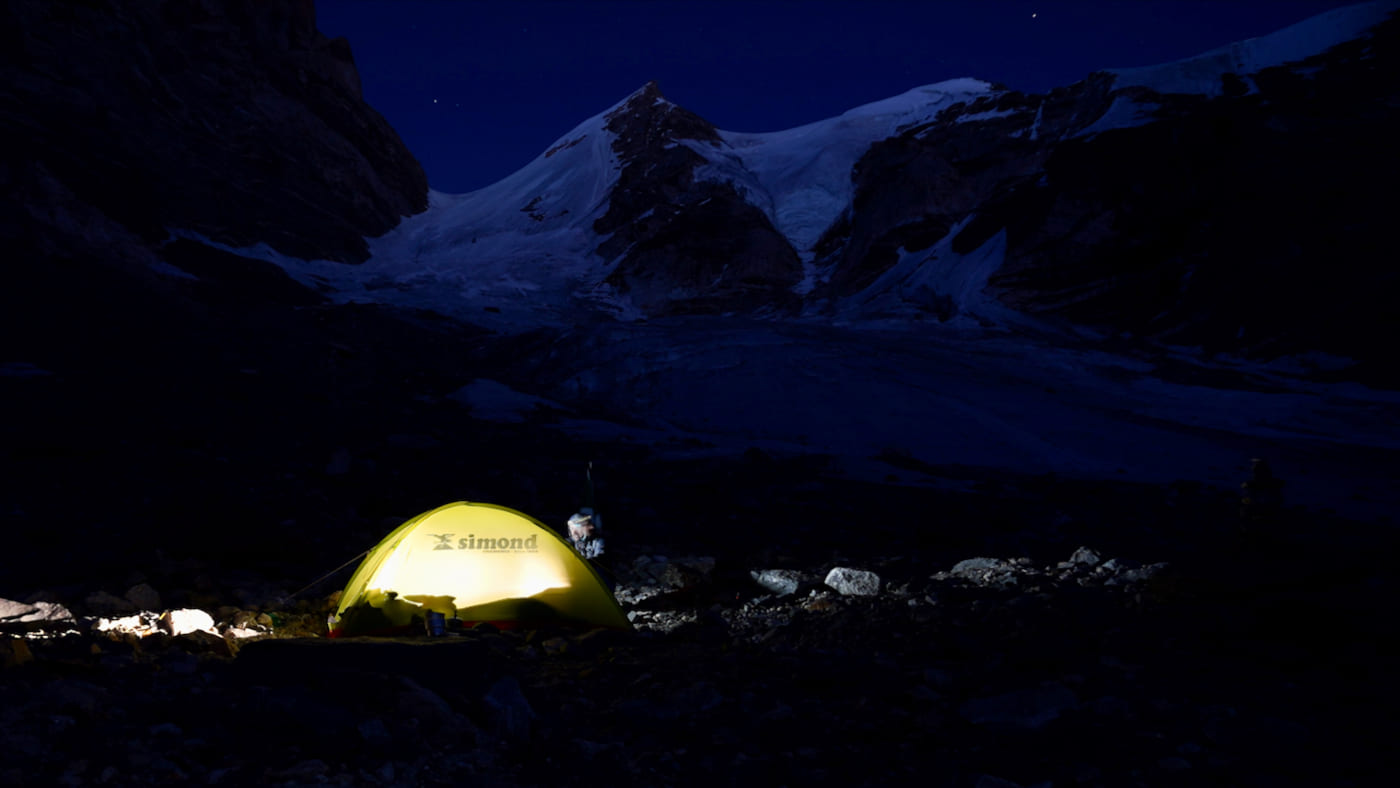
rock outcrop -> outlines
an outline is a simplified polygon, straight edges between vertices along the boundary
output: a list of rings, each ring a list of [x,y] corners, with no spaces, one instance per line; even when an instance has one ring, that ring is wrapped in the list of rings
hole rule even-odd
[[[622,168],[606,214],[595,222],[593,230],[606,236],[597,253],[615,264],[605,280],[649,314],[704,313],[790,307],[796,302],[789,292],[802,276],[796,252],[762,212],[730,183],[697,178],[697,169],[709,165],[709,154],[697,153],[697,146],[718,150],[722,144],[717,130],[705,120],[665,99],[653,81],[639,90],[608,116],[607,129],[615,135],[614,150]]]
[[[57,243],[98,249],[110,256],[113,243],[158,242],[172,230],[194,232],[234,247],[264,243],[288,255],[355,262],[368,256],[363,237],[381,234],[426,206],[427,184],[422,169],[389,125],[363,101],[348,42],[318,33],[312,0],[145,0],[129,3],[16,0],[0,11],[4,40],[0,62],[0,126],[8,142],[0,178],[19,205],[5,204],[4,238],[43,253]],[[75,228],[86,243],[71,241]]]
[[[1400,130],[1394,74],[1399,23],[1392,20],[1374,28],[1371,35],[1302,60],[1249,75],[1252,88],[1222,89],[1217,96],[1156,92],[1103,73],[1042,96],[1005,92],[943,111],[937,119],[874,145],[853,171],[857,193],[847,219],[829,231],[818,251],[829,283],[821,295],[838,300],[860,294],[903,260],[928,249],[918,267],[926,272],[979,247],[1004,231],[1004,262],[990,277],[988,293],[1013,310],[1091,326],[1115,335],[1138,336],[1215,351],[1275,354],[1319,351],[1365,359],[1373,337],[1394,331],[1384,303],[1395,296],[1393,271],[1380,263],[1390,231],[1380,203],[1359,182],[1387,183],[1400,175],[1389,146]],[[901,293],[904,305],[944,319],[958,312],[957,293]],[[1137,121],[1122,123],[1123,113],[1138,113]]]
[[[1393,333],[1394,275],[1380,261],[1390,233],[1384,208],[1357,179],[1383,184],[1400,176],[1389,142],[1400,135],[1394,74],[1398,23],[1393,16],[1354,38],[1277,65],[1205,55],[1195,61],[1127,72],[1102,72],[1039,96],[996,87],[943,107],[904,97],[856,110],[766,146],[781,148],[781,168],[752,151],[759,135],[731,135],[663,98],[653,82],[606,116],[620,170],[605,215],[594,223],[608,283],[648,316],[695,312],[840,314],[843,319],[881,318],[944,321],[963,316],[986,324],[1011,311],[1088,328],[1104,336],[1267,356],[1321,352],[1385,366],[1373,337]],[[883,113],[912,117],[886,138],[874,137],[850,169],[850,202],[815,243],[785,236],[774,220],[782,194],[831,191],[811,179],[832,176],[827,146],[849,144],[858,119]],[[1367,24],[1386,18],[1381,7],[1365,11]],[[1223,68],[1215,84],[1199,76]]]

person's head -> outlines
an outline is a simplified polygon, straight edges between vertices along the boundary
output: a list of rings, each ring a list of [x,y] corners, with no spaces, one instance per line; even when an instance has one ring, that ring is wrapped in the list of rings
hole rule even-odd
[[[594,525],[591,515],[581,512],[573,515],[569,518],[568,525],[571,530],[584,532],[591,531]]]

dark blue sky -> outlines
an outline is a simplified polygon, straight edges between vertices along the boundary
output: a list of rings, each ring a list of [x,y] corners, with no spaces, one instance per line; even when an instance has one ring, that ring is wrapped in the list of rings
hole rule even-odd
[[[834,116],[850,108],[945,79],[969,75],[1033,93],[1068,84],[1099,68],[1143,65],[1174,60],[1238,40],[1268,33],[1321,12],[1354,3],[1344,0],[910,0],[317,0],[319,27],[327,36],[346,36],[352,45],[367,100],[389,120],[424,166],[434,189],[456,193],[487,186],[526,164],[577,123],[600,112],[653,78],[669,98],[728,131],[772,131]]]

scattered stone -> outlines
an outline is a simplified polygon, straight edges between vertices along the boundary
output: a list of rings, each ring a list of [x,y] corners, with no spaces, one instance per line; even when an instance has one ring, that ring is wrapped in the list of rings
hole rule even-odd
[[[506,676],[497,681],[488,691],[484,698],[485,704],[491,711],[493,733],[508,741],[519,743],[528,740],[535,713],[525,696],[516,677]]]
[[[454,721],[457,716],[451,705],[438,693],[419,682],[406,676],[399,676],[395,696],[395,707],[400,719],[418,719],[421,724],[429,724],[433,726],[440,726]]]
[[[139,610],[155,611],[163,609],[162,601],[158,592],[151,585],[144,583],[140,583],[128,589],[123,597]]]
[[[91,614],[101,616],[118,616],[133,613],[138,610],[137,606],[128,600],[114,595],[104,590],[87,595],[83,601],[83,607]]]
[[[652,598],[671,593],[697,590],[709,584],[715,565],[714,557],[698,557],[690,556],[673,559],[660,555],[643,555],[636,558],[623,572],[622,581],[614,591],[614,595],[622,604],[635,604]]]
[[[30,614],[36,609],[34,605],[16,601],[0,598],[0,622],[11,620],[17,620],[21,617]]]
[[[56,602],[38,601],[33,603],[36,609],[32,614],[20,618],[20,622],[33,623],[71,623],[75,621],[73,614],[64,606]]]
[[[1132,569],[1126,569],[1105,581],[1105,585],[1112,586],[1146,582],[1161,575],[1169,568],[1169,564],[1165,562],[1161,562]]]
[[[959,713],[971,723],[1029,729],[1038,729],[1059,718],[1061,713],[1078,706],[1078,699],[1074,692],[1059,684],[1050,684],[1045,686],[1013,691],[993,696],[968,700],[959,707]]]
[[[954,576],[962,576],[975,575],[979,573],[994,571],[1002,571],[1009,567],[1009,562],[994,558],[978,557],[963,560],[954,565],[950,571]]]
[[[1092,561],[1076,550],[1077,561],[1039,568],[1027,559],[972,558],[897,597],[898,580],[929,575],[916,563],[878,562],[882,574],[841,566],[823,575],[796,569],[751,571],[766,596],[720,593],[699,565],[650,556],[625,581],[635,588],[706,589],[701,595],[663,593],[658,601],[623,606],[636,631],[464,631],[455,637],[331,641],[308,631],[314,605],[253,610],[212,601],[218,621],[199,608],[86,620],[90,628],[46,640],[0,640],[0,666],[8,668],[0,734],[15,765],[0,769],[0,784],[21,783],[51,751],[85,731],[125,726],[140,733],[115,762],[69,750],[57,784],[126,781],[137,771],[162,779],[218,784],[511,784],[536,744],[550,748],[553,761],[532,761],[541,782],[567,773],[579,760],[617,785],[678,784],[721,767],[750,772],[781,764],[795,778],[848,783],[856,774],[842,753],[803,744],[816,734],[865,742],[892,724],[926,740],[934,753],[965,752],[990,735],[1013,751],[1050,727],[1052,739],[1089,733],[1118,747],[1092,768],[1034,750],[1048,768],[1091,785],[1162,778],[1214,784],[1222,769],[1241,769],[1261,741],[1305,742],[1320,733],[1294,720],[1267,718],[1248,705],[1191,710],[1191,692],[1227,698],[1263,657],[1269,686],[1279,685],[1278,661],[1251,650],[1246,673],[1219,679],[1155,670],[1148,655],[1181,632],[1159,634],[1156,622],[1144,626],[1134,584],[1153,578],[1168,565]],[[978,770],[996,765],[987,760],[948,774],[953,784],[1008,788],[1019,784]],[[1004,682],[1044,663],[1056,680],[1008,691]],[[40,612],[35,604],[0,602],[10,621]],[[894,741],[874,754],[895,763],[910,753],[908,746]],[[870,703],[893,693],[901,700],[874,712]],[[268,639],[239,655],[239,638]],[[733,755],[720,763],[711,755],[720,743]],[[778,579],[812,587],[786,593]],[[1018,771],[1026,786],[1047,786]]]
[[[159,632],[159,616],[149,611],[144,612],[118,618],[111,618],[99,617],[92,622],[92,631],[131,635],[142,637]]]
[[[28,603],[0,599],[0,629],[15,631],[32,631],[58,625],[70,625],[76,622],[72,614],[65,606],[55,602],[39,601]]]
[[[630,637],[628,633],[609,629],[598,628],[580,634],[572,638],[569,648],[569,653],[573,656],[580,658],[590,658],[603,653],[626,642]]]
[[[841,567],[830,569],[823,583],[844,596],[874,596],[879,594],[881,582],[880,578],[876,573],[864,570]]]
[[[949,573],[953,577],[979,584],[1004,588],[1019,585],[1018,577],[1024,570],[1011,561],[993,558],[978,557],[961,561],[953,566]]]
[[[186,609],[168,610],[160,616],[159,623],[160,629],[168,634],[177,636],[200,631],[217,634],[215,630],[215,623],[211,615],[201,609]]]
[[[23,639],[6,637],[0,639],[0,668],[8,668],[17,667],[33,661],[33,655],[27,643]]]
[[[1075,550],[1068,560],[1069,564],[1075,566],[1081,566],[1094,567],[1103,561],[1102,557],[1095,551],[1090,548],[1081,546]]]
[[[796,594],[807,581],[807,577],[802,573],[794,570],[780,569],[765,569],[767,570],[751,571],[751,576],[759,585],[781,597]]]
[[[954,565],[950,571],[951,575],[965,579],[977,581],[994,574],[1010,573],[1015,571],[1015,565],[1008,561],[994,558],[979,557],[963,560]]]
[[[188,650],[197,653],[207,653],[222,657],[234,657],[234,649],[229,640],[212,631],[201,629],[197,629],[178,635],[179,644]]]

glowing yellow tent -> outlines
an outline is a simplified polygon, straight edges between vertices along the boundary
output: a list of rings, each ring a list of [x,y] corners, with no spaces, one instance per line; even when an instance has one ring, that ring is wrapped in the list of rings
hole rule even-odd
[[[330,636],[422,632],[429,610],[469,625],[486,621],[503,627],[553,625],[630,629],[630,623],[596,571],[563,538],[536,519],[507,507],[483,503],[457,502],[423,513],[399,526],[369,552],[345,588],[337,613],[329,619]]]

